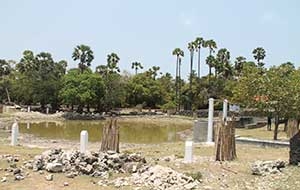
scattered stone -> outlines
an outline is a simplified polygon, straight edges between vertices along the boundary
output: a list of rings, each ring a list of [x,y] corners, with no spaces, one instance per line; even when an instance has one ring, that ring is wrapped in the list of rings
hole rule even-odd
[[[15,176],[15,180],[19,181],[24,179],[24,176],[20,175],[21,174],[16,174]]]
[[[266,176],[264,175],[272,174],[276,174],[282,171],[280,170],[286,166],[286,164],[285,162],[280,160],[275,160],[277,161],[257,161],[253,164],[251,166],[251,170],[253,175]]]
[[[44,173],[44,171],[40,170],[39,173],[41,175],[45,174]]]
[[[56,173],[61,172],[62,172],[63,168],[63,165],[60,163],[47,163],[46,168],[47,171],[50,172]]]
[[[13,173],[14,175],[19,174],[21,173],[21,169],[17,168],[13,170]]]
[[[63,186],[64,185],[65,186],[69,186],[69,183],[68,182],[64,182]]]
[[[0,182],[2,183],[7,182],[7,177],[2,177]]]
[[[45,178],[47,181],[53,181],[53,179],[54,175],[52,174],[48,174],[50,175],[46,175]]]
[[[69,178],[73,178],[77,176],[78,175],[74,172],[70,172],[66,174],[66,177]]]

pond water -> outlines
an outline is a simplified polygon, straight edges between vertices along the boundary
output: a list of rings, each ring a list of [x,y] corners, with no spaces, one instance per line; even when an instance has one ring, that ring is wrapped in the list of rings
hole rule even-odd
[[[188,129],[192,127],[192,123],[184,122],[162,122],[136,121],[132,120],[128,121],[123,121],[121,120],[117,122],[120,127],[120,141],[124,143],[153,143],[174,142],[180,140],[177,133],[184,130]],[[102,128],[106,123],[106,121],[60,121],[58,122],[48,122],[32,123],[28,122],[19,124],[21,133],[33,134],[38,137],[53,139],[79,140],[80,136],[80,132],[83,130],[87,130],[89,135],[89,141],[100,141],[102,134]]]

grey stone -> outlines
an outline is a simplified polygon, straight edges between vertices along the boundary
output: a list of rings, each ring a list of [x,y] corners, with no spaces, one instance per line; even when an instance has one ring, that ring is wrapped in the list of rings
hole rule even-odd
[[[48,174],[50,175],[46,175],[45,178],[47,181],[53,181],[54,175],[52,174]]]
[[[24,176],[20,175],[21,174],[16,174],[15,176],[15,180],[19,181],[24,179]]]
[[[7,177],[2,177],[0,182],[2,183],[7,182]]]
[[[47,171],[55,173],[62,172],[63,168],[63,165],[60,163],[47,163],[46,168]]]

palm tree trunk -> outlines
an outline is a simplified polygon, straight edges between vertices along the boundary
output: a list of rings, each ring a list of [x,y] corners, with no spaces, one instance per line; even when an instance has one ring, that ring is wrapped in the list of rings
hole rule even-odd
[[[137,75],[137,70],[139,69],[135,68],[135,75]]]
[[[190,111],[192,108],[192,78],[193,64],[193,51],[189,52],[191,53],[190,56],[191,60],[189,61],[191,61],[190,66],[190,83],[189,87],[190,95],[189,93],[190,97]]]
[[[201,72],[200,67],[200,49],[202,48],[199,48],[198,51],[198,78],[202,77],[201,76],[200,70]]]
[[[10,96],[8,90],[8,88],[6,86],[5,89],[7,96],[8,102],[10,105],[11,101]]]
[[[175,100],[177,103],[178,99],[178,68],[179,56],[177,56],[176,65],[176,69],[175,84]],[[177,112],[177,107],[176,110]]]
[[[178,109],[180,112],[181,98],[181,59],[179,59],[179,64],[178,62],[179,67],[178,74],[178,81],[179,79],[178,84]]]

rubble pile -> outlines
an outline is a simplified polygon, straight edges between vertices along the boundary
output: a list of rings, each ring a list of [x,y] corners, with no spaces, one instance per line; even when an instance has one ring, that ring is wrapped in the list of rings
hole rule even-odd
[[[113,151],[101,152],[92,152],[85,154],[83,154],[78,151],[64,151],[61,149],[53,149],[44,152],[40,155],[35,156],[33,160],[30,160],[24,163],[25,167],[34,171],[45,170],[52,173],[57,173],[62,172],[66,174],[66,176],[72,178],[79,175],[89,175],[93,177],[101,177],[109,174],[107,172],[124,173],[130,173],[135,172],[142,166],[147,162],[140,154],[133,153],[133,154],[122,153],[118,153]]]
[[[264,176],[270,174],[276,174],[282,171],[280,170],[285,167],[287,163],[283,161],[279,160],[275,160],[277,161],[257,161],[251,165],[251,170],[253,175],[257,175]]]

